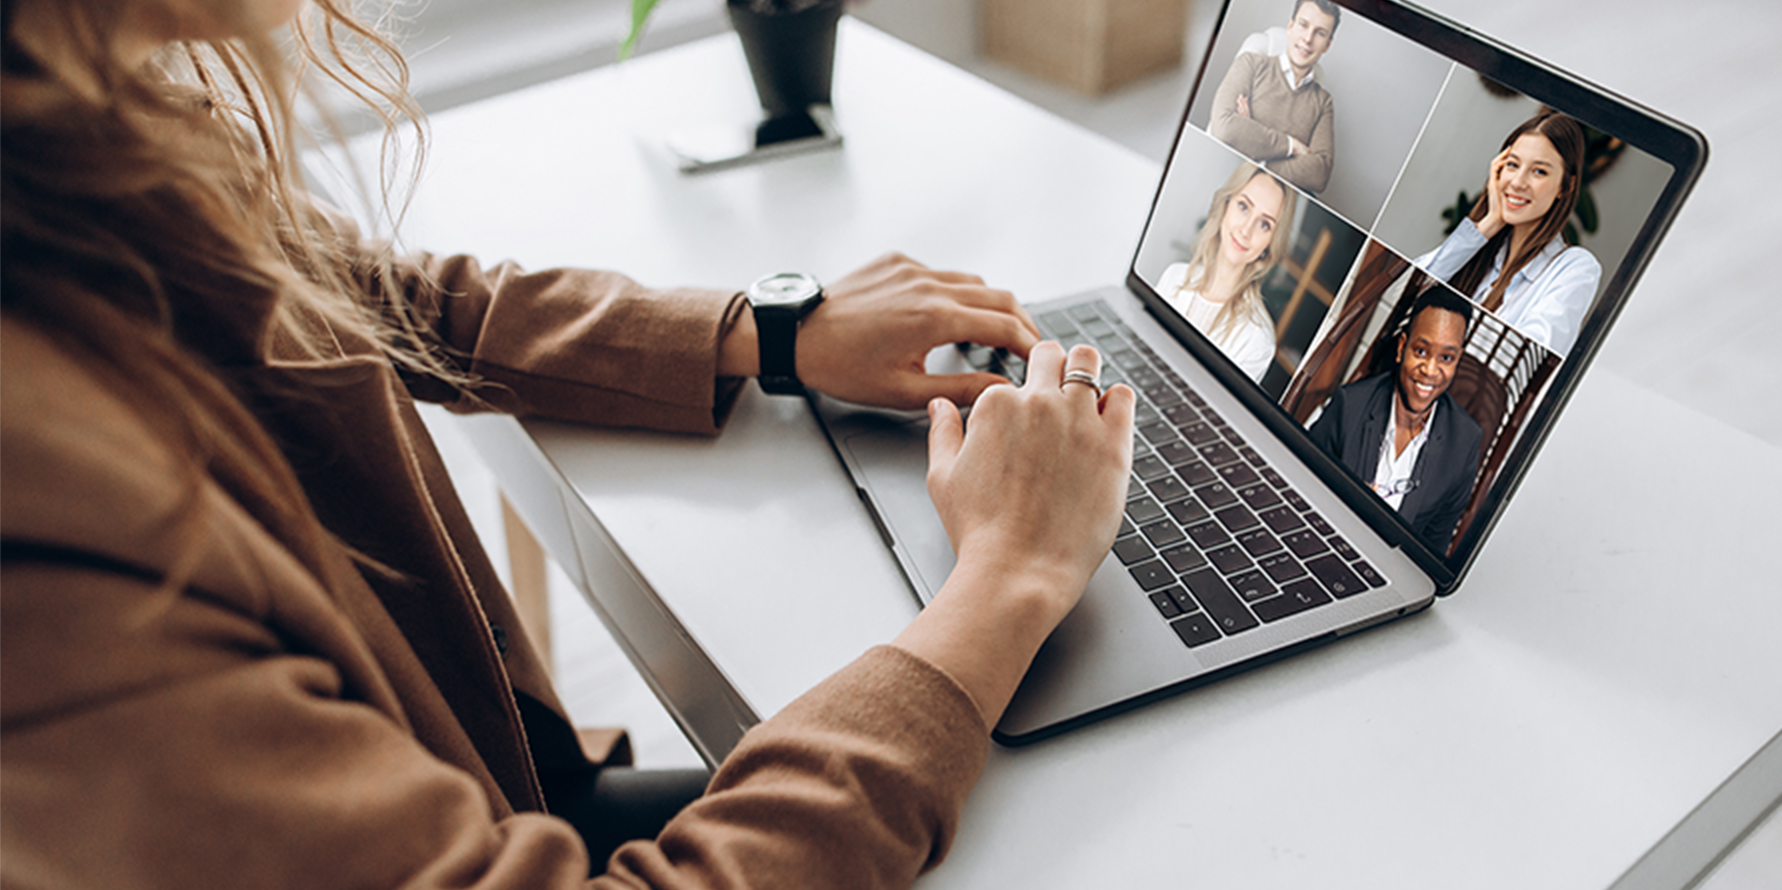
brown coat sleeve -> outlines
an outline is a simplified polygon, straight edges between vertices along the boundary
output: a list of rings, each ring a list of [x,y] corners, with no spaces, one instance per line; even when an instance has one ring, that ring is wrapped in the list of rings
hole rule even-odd
[[[693,289],[651,290],[617,273],[563,269],[526,273],[510,262],[485,269],[471,257],[421,255],[407,266],[417,309],[453,353],[467,359],[465,367],[479,382],[472,399],[460,396],[447,402],[455,410],[496,409],[524,416],[533,415],[613,426],[635,426],[714,435],[726,416],[742,381],[717,377],[718,344],[745,306],[739,293]],[[427,387],[410,386],[418,397],[428,397]]]
[[[333,228],[333,237],[374,301],[380,289],[372,270],[381,262],[392,262],[394,286],[401,291],[400,310],[477,384],[467,391],[434,379],[404,375],[415,398],[447,404],[453,411],[493,410],[610,426],[632,426],[711,435],[721,426],[743,381],[717,377],[718,344],[747,306],[740,292],[696,288],[650,289],[614,272],[572,269],[527,272],[509,261],[486,268],[470,256],[421,253],[389,260],[387,243],[362,241],[355,225],[342,214],[318,207],[322,224]]]
[[[948,849],[963,805],[987,758],[988,729],[971,698],[946,673],[899,648],[876,647],[745,736],[714,777],[708,792],[670,823],[655,843],[629,843],[614,854],[608,878],[631,887],[769,886],[780,888],[906,888],[919,873],[939,863]]]

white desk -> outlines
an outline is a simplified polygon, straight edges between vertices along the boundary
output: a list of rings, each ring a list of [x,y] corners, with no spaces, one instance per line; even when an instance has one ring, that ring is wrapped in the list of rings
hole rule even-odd
[[[1605,887],[1782,726],[1782,602],[1774,572],[1757,564],[1773,552],[1782,473],[1778,450],[1599,370],[1591,373],[1461,593],[1414,618],[1021,751],[995,751],[950,858],[923,887]],[[518,259],[532,267],[573,264],[620,267],[646,283],[738,285],[763,272],[797,267],[831,278],[891,247],[935,265],[969,269],[1032,300],[1120,280],[1155,182],[1156,166],[852,22],[842,34],[836,92],[846,149],[698,178],[683,178],[653,140],[695,121],[748,121],[754,104],[735,43],[719,38],[456,110],[435,119],[434,155],[407,228],[410,243]],[[803,404],[749,389],[724,435],[713,441],[532,423],[476,418],[466,426],[503,468],[505,485],[572,578],[642,576],[754,712],[770,714],[867,646],[890,639],[916,611],[905,584]],[[630,563],[608,561],[588,537],[596,515]],[[687,679],[678,663],[644,663],[666,690]],[[1678,466],[1706,447],[1714,459],[1697,471]],[[655,606],[618,604],[646,621]]]

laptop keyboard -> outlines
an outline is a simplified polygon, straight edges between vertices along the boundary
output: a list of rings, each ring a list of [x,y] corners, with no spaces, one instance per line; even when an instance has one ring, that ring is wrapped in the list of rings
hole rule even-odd
[[[1083,342],[1097,348],[1103,356],[1102,385],[1126,382],[1136,394],[1134,454],[1126,509],[1113,552],[1186,646],[1198,647],[1386,584],[1384,578],[1256,451],[1100,300],[1037,316],[1042,332],[1067,347]],[[972,346],[971,364],[1020,379],[1025,369],[1016,356]]]

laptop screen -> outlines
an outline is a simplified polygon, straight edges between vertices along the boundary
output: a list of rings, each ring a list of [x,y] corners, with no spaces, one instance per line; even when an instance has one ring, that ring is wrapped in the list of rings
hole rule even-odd
[[[1705,144],[1691,131],[1423,12],[1378,0],[1229,0],[1200,74],[1129,277],[1154,310],[1305,456],[1346,498],[1449,586],[1457,580],[1564,402],[1705,159]]]

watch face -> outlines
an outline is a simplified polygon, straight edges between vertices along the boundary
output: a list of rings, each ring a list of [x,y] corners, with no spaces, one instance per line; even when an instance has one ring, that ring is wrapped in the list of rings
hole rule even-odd
[[[821,286],[812,276],[800,273],[783,273],[762,278],[750,286],[748,295],[751,302],[757,305],[794,305],[805,301],[821,293]]]

